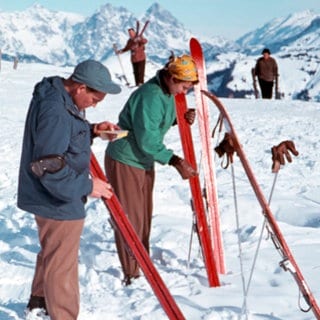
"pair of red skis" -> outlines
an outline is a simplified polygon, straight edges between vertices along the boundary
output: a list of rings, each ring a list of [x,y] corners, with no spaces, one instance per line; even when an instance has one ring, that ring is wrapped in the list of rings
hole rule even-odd
[[[209,116],[207,102],[204,95],[210,98],[219,110],[227,125],[233,141],[235,149],[256,195],[268,223],[273,233],[273,238],[283,257],[282,266],[291,272],[303,295],[306,302],[312,310],[316,318],[320,320],[320,310],[313,295],[306,282],[286,243],[266,200],[256,180],[234,129],[230,118],[226,110],[217,97],[206,91],[206,78],[204,60],[201,47],[198,41],[192,37],[190,41],[190,51],[197,65],[200,83],[195,88],[195,93],[199,126],[202,143],[202,152],[205,181],[206,196],[204,198],[199,177],[189,179],[195,217],[200,244],[207,273],[209,286],[219,286],[219,273],[225,273],[224,257],[220,229],[219,214],[215,178],[214,163],[212,157],[211,135],[209,131]],[[121,233],[135,257],[169,319],[184,319],[183,315],[157,271],[122,208],[117,198],[114,194],[110,200],[103,199],[115,223],[116,227]],[[187,103],[184,95],[177,95],[176,100],[177,117],[185,159],[196,168],[197,166],[191,131],[184,119],[184,114],[187,109]],[[106,180],[105,176],[93,154],[92,153],[90,171],[93,176]]]
[[[210,287],[220,286],[219,275],[225,273],[224,255],[220,227],[220,223],[215,173],[215,168],[213,156],[213,148],[211,135],[210,122],[207,100],[202,94],[200,90],[207,90],[207,86],[205,62],[201,46],[195,38],[191,38],[190,43],[190,49],[191,55],[196,64],[198,72],[199,82],[194,88],[201,141],[202,163],[204,174],[204,188],[201,188],[201,184],[199,176],[194,177],[189,180],[192,198],[192,203],[199,240],[208,277],[208,282]],[[177,119],[185,159],[196,169],[197,167],[197,162],[193,145],[191,129],[184,119],[184,115],[188,108],[185,95],[182,94],[175,96]]]

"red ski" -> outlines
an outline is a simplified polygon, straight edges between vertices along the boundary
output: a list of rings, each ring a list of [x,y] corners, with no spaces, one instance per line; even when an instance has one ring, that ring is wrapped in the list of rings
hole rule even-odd
[[[114,195],[109,199],[102,199],[110,213],[115,226],[127,243],[129,248],[135,257],[145,276],[152,288],[169,319],[176,320],[181,320],[185,319],[183,315],[169,291],[165,285],[157,270],[154,266],[148,254],[127,217],[117,197]],[[91,154],[90,169],[91,175],[107,182],[107,180],[94,154]]]
[[[242,164],[243,167],[262,209],[263,214],[267,221],[271,233],[271,237],[282,258],[280,265],[285,271],[290,271],[296,282],[307,304],[313,312],[317,320],[320,320],[320,309],[297,264],[285,240],[274,216],[253,173],[236,133],[229,115],[225,108],[215,95],[203,90],[203,94],[210,98],[219,110],[225,122],[232,140],[233,147]]]
[[[196,220],[198,234],[208,278],[209,286],[212,287],[220,286],[217,269],[214,257],[214,254],[210,237],[209,228],[207,222],[205,207],[204,205],[200,183],[199,176],[194,177],[189,179],[189,180],[193,203],[193,208]],[[183,151],[185,159],[196,169],[197,167],[191,131],[189,124],[186,123],[184,115],[187,110],[187,102],[184,94],[175,95],[176,110],[177,120],[180,133]]]
[[[212,244],[214,251],[215,260],[217,264],[218,272],[225,275],[226,270],[224,258],[224,253],[220,225],[220,221],[217,192],[215,163],[214,162],[212,141],[210,125],[210,117],[207,99],[201,94],[201,90],[207,90],[207,82],[205,62],[201,46],[197,39],[191,37],[190,42],[190,49],[191,55],[195,62],[198,70],[199,84],[194,87],[195,93],[197,112],[197,116],[200,132],[202,147],[202,165],[204,170],[205,188],[205,193],[208,211],[208,219]]]

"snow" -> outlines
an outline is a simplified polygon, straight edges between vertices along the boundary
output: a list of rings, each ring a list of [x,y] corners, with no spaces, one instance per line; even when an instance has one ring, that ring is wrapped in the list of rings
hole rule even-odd
[[[240,319],[244,298],[238,246],[238,233],[241,241],[243,270],[243,277],[248,281],[263,222],[261,210],[236,156],[234,167],[237,194],[239,227],[237,231],[231,171],[222,169],[220,165],[221,159],[216,159],[218,192],[227,274],[219,276],[222,284],[219,288],[208,288],[207,277],[196,236],[193,237],[190,265],[188,269],[188,255],[192,218],[189,202],[190,197],[188,183],[182,180],[172,167],[156,165],[156,182],[154,194],[154,214],[151,238],[151,258],[186,319],[221,320]],[[285,100],[257,101],[252,99],[222,99],[230,114],[239,137],[258,181],[267,199],[275,177],[271,172],[271,147],[287,139],[294,141],[300,154],[279,171],[271,201],[271,207],[286,240],[316,300],[320,301],[319,275],[320,239],[320,172],[319,168],[320,144],[318,132],[319,128],[319,103]],[[58,75],[67,77],[73,69],[39,64],[19,64],[17,70],[13,70],[11,63],[2,62],[0,76],[0,124],[1,130],[0,149],[1,153],[0,192],[0,320],[25,319],[24,311],[30,292],[36,257],[39,247],[33,215],[19,210],[16,205],[17,179],[25,117],[34,86],[43,76]],[[91,198],[87,205],[87,216],[82,237],[79,262],[81,301],[79,320],[138,319],[168,319],[145,278],[141,277],[129,287],[123,287],[121,283],[122,275],[114,243],[113,232],[108,222],[108,214],[102,202]],[[306,313],[300,311],[298,288],[292,276],[279,267],[280,256],[264,230],[259,252],[247,298],[248,319],[291,320],[305,320],[314,319],[312,312]],[[118,114],[132,90],[124,87],[122,93],[116,96],[110,95],[97,107],[88,111],[88,118],[93,122],[105,119],[116,122]],[[166,137],[166,144],[182,156],[181,145],[177,128],[173,127]],[[102,165],[106,142],[96,139],[92,148]],[[194,123],[192,127],[198,159],[200,154],[198,126]],[[217,112],[214,106],[210,104],[212,128],[216,123]],[[111,61],[110,70],[119,70],[115,59]],[[147,65],[148,79],[154,72],[154,66]],[[188,98],[191,107],[195,103],[191,94]],[[126,68],[131,77],[131,65]],[[306,308],[303,298],[300,305]]]

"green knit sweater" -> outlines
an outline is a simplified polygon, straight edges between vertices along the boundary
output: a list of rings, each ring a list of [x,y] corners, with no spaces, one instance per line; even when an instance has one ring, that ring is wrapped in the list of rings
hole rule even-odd
[[[119,140],[109,143],[105,153],[113,159],[128,165],[147,170],[153,169],[155,161],[164,164],[168,163],[173,154],[172,150],[166,148],[163,142],[165,135],[173,124],[176,117],[174,101],[173,95],[165,93],[165,89],[161,87],[160,76],[159,71],[156,76],[151,79],[135,91],[129,98],[119,116],[119,120],[118,124],[122,129],[130,131],[128,136]]]

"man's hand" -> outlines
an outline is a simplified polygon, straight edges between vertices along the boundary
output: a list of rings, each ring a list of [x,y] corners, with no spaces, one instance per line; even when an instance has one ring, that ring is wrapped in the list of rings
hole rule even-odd
[[[121,128],[117,125],[107,121],[105,121],[94,125],[94,133],[96,136],[100,136],[100,132],[103,131],[110,131],[121,130]],[[114,134],[111,133],[107,135],[107,139],[111,141],[117,138],[117,134],[116,133]]]
[[[93,183],[93,189],[90,195],[89,196],[96,198],[104,198],[109,199],[111,198],[113,194],[111,185],[102,180],[98,178],[93,177],[92,179]]]
[[[121,128],[117,125],[107,121],[103,121],[105,122],[97,123],[95,126],[94,131],[108,131],[117,130],[121,130]]]
[[[297,156],[299,153],[296,149],[293,141],[287,140],[282,142],[277,146],[273,146],[271,150],[272,152],[272,162],[273,160],[272,168],[272,172],[278,172],[280,168],[280,165],[284,165],[285,163],[285,156],[288,162],[292,162],[292,158],[289,152],[290,151],[293,155]]]
[[[139,42],[143,39],[142,38],[141,36],[137,36],[132,40],[135,42]]]

